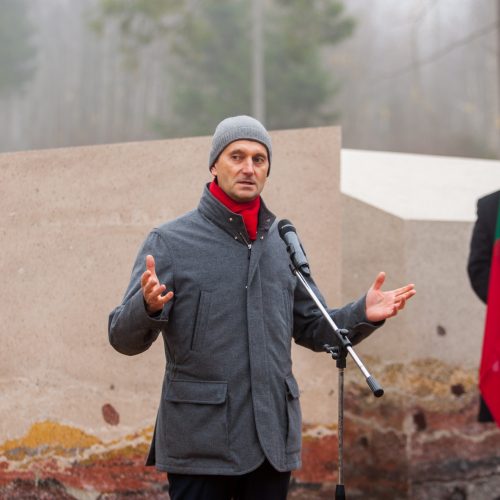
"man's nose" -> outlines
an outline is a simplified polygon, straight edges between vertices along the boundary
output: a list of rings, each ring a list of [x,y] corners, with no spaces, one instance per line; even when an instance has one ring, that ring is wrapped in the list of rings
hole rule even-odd
[[[249,175],[253,174],[254,170],[253,160],[251,157],[247,157],[243,163],[243,167],[242,169],[244,173]]]

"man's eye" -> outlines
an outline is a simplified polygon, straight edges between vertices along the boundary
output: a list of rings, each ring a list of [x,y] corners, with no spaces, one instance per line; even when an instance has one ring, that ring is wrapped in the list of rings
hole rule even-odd
[[[238,155],[232,155],[232,159],[237,161],[238,160],[240,159],[240,156]]]

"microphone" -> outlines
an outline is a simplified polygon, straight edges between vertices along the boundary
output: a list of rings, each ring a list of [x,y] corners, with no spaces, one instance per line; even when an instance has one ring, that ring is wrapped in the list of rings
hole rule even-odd
[[[278,229],[280,236],[284,241],[286,243],[288,252],[295,268],[304,274],[308,276],[310,275],[309,265],[301,244],[298,238],[296,230],[292,223],[288,220],[284,219],[278,223]]]

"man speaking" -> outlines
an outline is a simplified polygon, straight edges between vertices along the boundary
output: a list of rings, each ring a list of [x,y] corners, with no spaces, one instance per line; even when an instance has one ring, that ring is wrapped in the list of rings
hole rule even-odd
[[[288,253],[277,229],[277,221],[260,196],[271,170],[272,154],[271,138],[261,123],[247,115],[224,119],[215,129],[208,164],[214,179],[204,190],[196,209],[153,230],[140,248],[123,301],[109,316],[109,341],[122,354],[133,355],[146,351],[161,333],[163,338],[167,363],[153,440],[147,462],[168,473],[171,500],[286,499],[290,473],[301,466],[301,416],[298,385],[292,373],[291,340],[314,351],[323,351],[323,345],[337,343],[331,328],[300,282],[290,271]],[[349,330],[351,342],[357,343],[398,312],[415,293],[413,285],[386,292],[380,290],[386,276],[381,272],[367,293],[355,302],[329,312],[336,324]],[[321,298],[312,278],[306,279]]]

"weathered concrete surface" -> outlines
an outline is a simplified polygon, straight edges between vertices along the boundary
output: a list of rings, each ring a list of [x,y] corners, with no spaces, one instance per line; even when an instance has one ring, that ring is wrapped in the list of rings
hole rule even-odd
[[[466,273],[466,265],[477,198],[500,187],[500,162],[424,157],[409,155],[343,151],[342,208],[342,292],[344,301],[356,289],[367,285],[366,277],[380,270],[387,271],[389,288],[408,282],[416,282],[417,294],[403,314],[387,322],[383,329],[356,349],[386,391],[382,399],[373,398],[353,362],[348,367],[346,405],[346,481],[349,486],[349,498],[433,499],[456,498],[486,500],[498,498],[500,490],[500,430],[493,424],[476,423],[478,404],[477,377],[484,324],[484,307],[471,290]]]
[[[140,356],[127,357],[114,352],[107,342],[107,318],[110,310],[121,300],[137,250],[150,228],[197,206],[204,182],[210,180],[208,165],[209,138],[200,138],[0,154],[0,236],[2,243],[0,270],[5,278],[0,289],[1,340],[0,407],[0,482],[13,494],[5,480],[45,478],[47,489],[53,480],[80,491],[108,491],[106,484],[92,482],[91,477],[105,476],[109,466],[116,484],[125,488],[124,477],[139,483],[126,488],[141,490],[157,480],[155,474],[141,467],[149,437],[143,434],[155,421],[164,367],[163,350],[159,343]],[[330,214],[340,212],[339,173],[340,130],[333,128],[273,132],[274,161],[264,198],[276,215],[292,219],[300,232],[323,292],[332,305],[340,299],[340,265],[340,246],[336,244],[341,222]],[[294,350],[295,371],[301,384],[305,424],[331,426],[336,419],[334,368],[328,358],[300,348]],[[130,450],[129,436],[142,435],[132,457],[110,462],[106,456],[80,468],[82,456],[73,450],[93,450],[92,446]],[[69,430],[71,441],[59,441],[60,427],[47,427],[46,421]],[[59,472],[52,471],[51,464],[55,455]],[[21,438],[29,442],[22,445],[10,446]],[[325,234],[321,229],[327,222],[331,230]],[[51,459],[41,460],[48,449]]]
[[[408,363],[380,362],[369,356],[364,359],[384,385],[386,392],[383,398],[375,399],[352,366],[347,372],[345,428],[345,483],[349,498],[397,499],[452,498],[453,492],[464,493],[460,498],[494,499],[500,483],[498,450],[500,445],[500,433],[493,424],[478,424],[475,420],[477,397],[475,372],[430,358]],[[104,441],[77,428],[46,421],[34,425],[25,436],[5,442],[0,448],[0,454],[4,459],[0,475],[0,497],[13,498],[26,496],[30,493],[62,498],[167,498],[165,475],[143,465],[152,430],[151,426],[117,440]],[[335,425],[305,425],[303,431],[303,468],[294,473],[290,498],[301,499],[332,498],[337,478],[337,429]]]
[[[380,363],[368,356],[367,361],[384,386],[386,393],[381,399],[375,399],[354,371],[350,372],[346,405],[346,438],[349,444],[346,460],[346,481],[350,490],[349,498],[366,498],[367,492],[374,499],[390,498],[395,499],[464,498],[486,500],[497,498],[500,484],[500,459],[498,455],[500,444],[500,432],[494,424],[480,424],[476,422],[478,400],[476,371],[465,370],[459,365],[450,365],[431,357],[410,363]]]
[[[404,220],[365,204],[353,198],[343,196],[343,247],[342,290],[344,301],[354,290],[369,286],[368,278],[381,269],[387,272],[387,287],[395,287],[402,283],[415,282],[418,293],[403,314],[387,322],[382,332],[359,346],[359,352],[382,356],[389,360],[411,361],[435,356],[448,362],[463,363],[470,368],[478,366],[481,346],[485,307],[472,292],[466,273],[466,265],[472,228],[472,222]]]
[[[208,175],[207,161],[208,137],[0,155],[0,235],[2,243],[0,266],[4,280],[0,290],[1,337],[0,364],[0,498],[167,498],[165,475],[143,466],[158,402],[164,365],[162,349],[158,344],[142,355],[129,358],[114,352],[107,343],[107,313],[121,299],[137,249],[150,228],[195,206]],[[346,390],[345,482],[349,498],[466,498],[478,500],[496,498],[500,489],[500,431],[492,424],[476,424],[477,376],[484,310],[469,288],[465,267],[476,196],[483,194],[472,185],[495,187],[490,163],[483,164],[479,181],[461,190],[459,183],[445,190],[437,173],[437,187],[398,172],[399,181],[442,191],[449,219],[435,220],[418,207],[423,203],[437,203],[435,196],[411,198],[412,212],[400,211],[383,181],[387,177],[368,175],[365,164],[346,196],[339,193],[339,129],[327,128],[273,133],[275,159],[264,199],[278,215],[294,221],[308,252],[316,280],[331,305],[354,298],[367,289],[379,269],[388,272],[388,287],[416,281],[418,293],[404,313],[355,349],[387,392],[382,399],[373,399],[353,362],[348,364]],[[335,365],[328,357],[299,348],[294,350],[295,369],[301,385],[304,416],[302,469],[294,473],[290,499],[332,499],[337,475],[337,381]],[[469,206],[461,218],[452,217],[454,205],[461,212],[465,198]],[[376,198],[364,199],[364,191]]]
[[[32,426],[26,435],[18,439],[7,441],[0,448],[1,455],[5,461],[0,462],[0,498],[21,498],[31,494],[43,499],[43,494],[50,498],[119,498],[124,496],[142,498],[168,498],[166,474],[144,466],[144,459],[152,434],[152,427],[144,429],[118,440],[106,442],[79,429],[46,420]],[[334,429],[320,428],[305,428],[304,433],[304,467],[294,475],[292,498],[311,498],[310,492],[321,495],[333,487],[330,482],[335,480],[334,468],[338,465],[332,460],[337,443]]]

